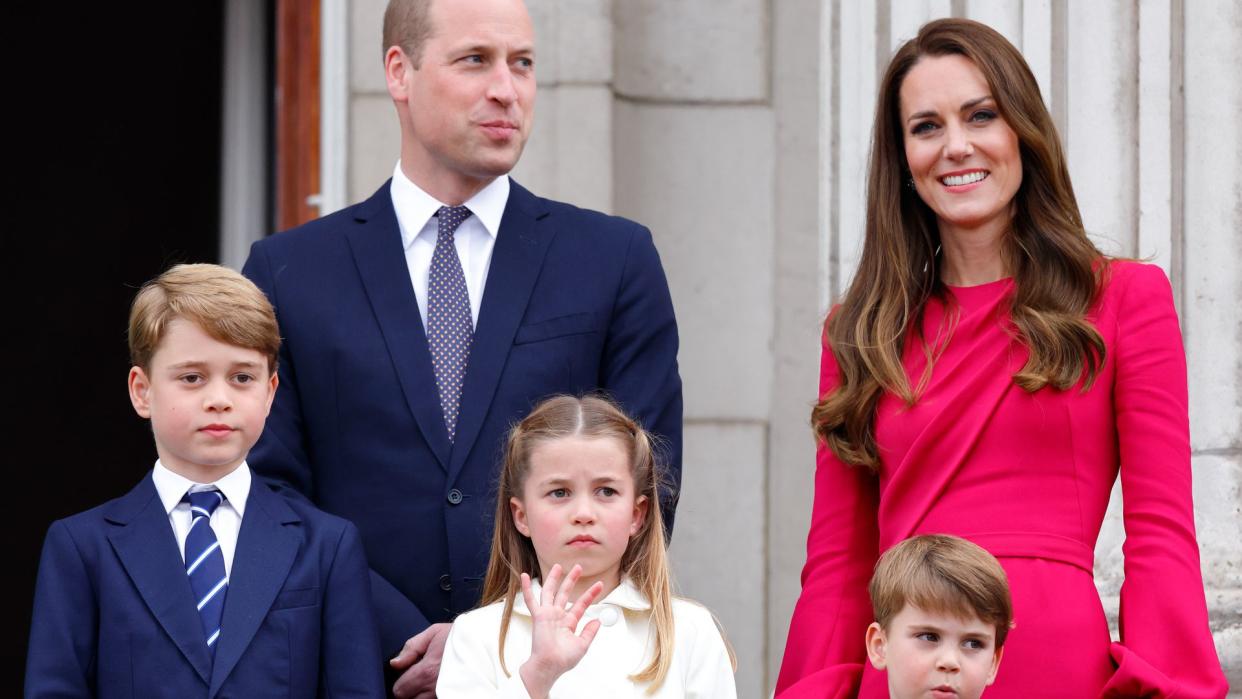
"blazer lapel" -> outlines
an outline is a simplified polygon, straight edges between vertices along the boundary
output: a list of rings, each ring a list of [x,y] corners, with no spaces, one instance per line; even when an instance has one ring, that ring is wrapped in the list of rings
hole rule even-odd
[[[397,221],[391,201],[390,181],[359,208],[354,226],[347,230],[346,236],[359,274],[380,327],[409,409],[442,468],[448,469],[450,445],[439,401],[429,348],[410,278]]]
[[[302,520],[279,496],[273,493],[262,479],[255,476],[252,482],[234,556],[221,625],[221,631],[210,681],[209,698],[215,696],[253,638],[288,576],[300,545],[300,527],[294,526]]]
[[[512,342],[525,311],[554,231],[538,222],[547,215],[536,197],[513,181],[496,240],[466,371],[456,433],[449,470],[449,483],[454,481],[473,447],[492,402]]]
[[[165,631],[206,684],[210,677],[212,663],[188,579],[167,514],[164,510],[149,473],[139,485],[110,507],[104,516],[115,528],[107,534],[110,543],[145,603]]]

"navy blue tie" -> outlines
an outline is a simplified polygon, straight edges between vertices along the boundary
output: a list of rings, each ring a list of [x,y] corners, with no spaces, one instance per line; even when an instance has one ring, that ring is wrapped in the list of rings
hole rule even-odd
[[[454,235],[457,227],[472,214],[466,206],[442,207],[437,211],[438,233],[429,271],[427,328],[429,345],[442,411],[450,442],[454,441],[462,389],[473,332],[473,325],[470,301],[460,260],[456,248]]]
[[[214,489],[187,493],[182,500],[191,504],[192,522],[185,541],[185,565],[202,624],[206,643],[214,659],[214,647],[219,637],[223,609],[228,583],[223,557],[218,540],[210,525],[211,516],[224,499],[222,493]]]

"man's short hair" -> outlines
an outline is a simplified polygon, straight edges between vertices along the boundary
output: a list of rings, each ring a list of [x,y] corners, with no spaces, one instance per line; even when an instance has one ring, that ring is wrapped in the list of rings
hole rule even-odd
[[[220,342],[257,351],[267,358],[269,372],[275,372],[280,341],[279,329],[273,308],[265,295],[253,282],[232,269],[212,264],[181,264],[173,267],[143,286],[134,299],[129,317],[128,340],[132,365],[147,369],[171,321],[180,318],[194,323],[210,336]]]
[[[383,22],[383,44],[382,51],[385,56],[390,47],[397,46],[410,58],[415,68],[420,65],[425,42],[430,38],[433,32],[430,15],[431,0],[390,0],[385,11]]]
[[[962,618],[975,617],[996,627],[996,649],[1002,648],[1012,621],[1012,604],[1006,575],[996,558],[979,546],[959,537],[948,535],[924,535],[910,538],[893,547],[880,557],[869,586],[875,621],[887,631],[891,620],[909,604],[928,612],[949,614]]]

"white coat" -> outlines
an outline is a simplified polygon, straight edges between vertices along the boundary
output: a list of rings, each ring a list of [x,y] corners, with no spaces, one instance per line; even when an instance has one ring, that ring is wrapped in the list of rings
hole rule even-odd
[[[628,678],[650,663],[650,603],[629,580],[624,580],[614,591],[587,609],[578,630],[592,619],[599,619],[602,625],[587,652],[577,666],[561,676],[552,687],[548,699],[696,698],[735,699],[736,692],[733,673],[723,637],[710,612],[695,602],[674,598],[674,650],[670,671],[660,689],[653,694],[646,694],[647,683],[639,684]],[[447,639],[435,694],[442,699],[498,698],[530,699],[517,671],[531,653],[532,624],[529,610],[520,594],[515,602],[506,644],[505,659],[510,675],[506,676],[496,652],[503,605],[501,601],[457,617]],[[533,582],[535,597],[539,595],[538,582]]]

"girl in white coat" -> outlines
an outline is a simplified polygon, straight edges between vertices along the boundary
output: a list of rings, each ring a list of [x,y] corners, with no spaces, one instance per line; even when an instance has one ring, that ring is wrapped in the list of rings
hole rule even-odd
[[[500,479],[493,542],[480,608],[456,618],[447,640],[435,694],[442,699],[485,697],[551,698],[678,697],[733,699],[735,660],[712,614],[699,604],[672,596],[658,492],[659,475],[649,434],[610,402],[602,398],[558,396],[544,401],[511,430]]]

